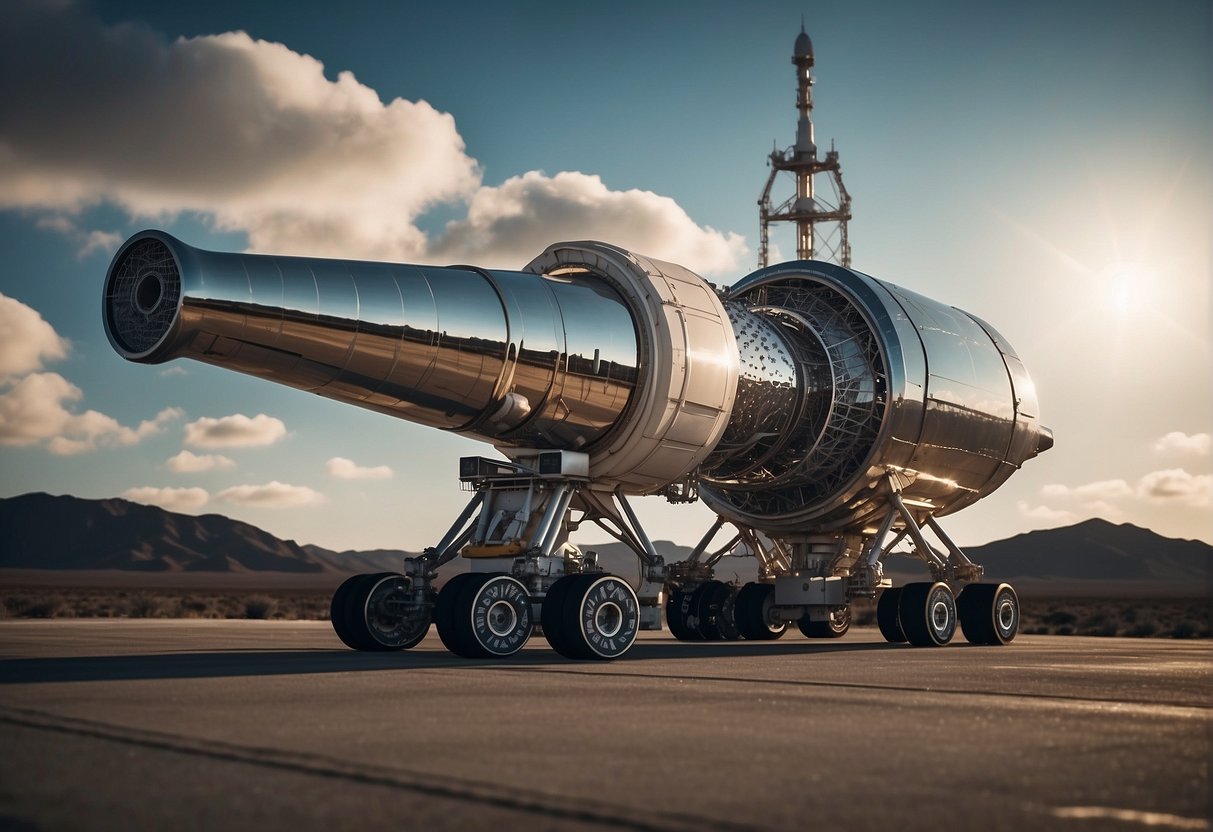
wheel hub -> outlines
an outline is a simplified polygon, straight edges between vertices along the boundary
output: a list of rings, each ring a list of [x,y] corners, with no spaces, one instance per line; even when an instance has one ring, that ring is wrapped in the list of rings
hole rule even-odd
[[[624,621],[624,614],[619,605],[612,601],[608,601],[599,605],[595,613],[595,624],[597,631],[607,638],[612,638],[619,633]]]
[[[495,636],[504,637],[510,635],[518,624],[518,617],[513,605],[504,600],[499,600],[491,605],[487,613],[487,623],[490,630]]]
[[[932,607],[931,615],[932,625],[937,631],[942,632],[947,629],[950,621],[951,615],[949,608],[942,600],[937,600]]]
[[[997,618],[1000,629],[1004,631],[1010,631],[1014,625],[1016,615],[1014,605],[1008,600],[1004,599],[999,605],[997,612]]]

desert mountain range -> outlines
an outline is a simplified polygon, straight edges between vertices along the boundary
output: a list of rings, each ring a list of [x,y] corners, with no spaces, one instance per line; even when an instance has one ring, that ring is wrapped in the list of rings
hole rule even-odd
[[[143,576],[163,585],[178,580],[193,586],[210,577],[226,585],[274,583],[283,580],[293,585],[334,585],[355,572],[398,571],[405,552],[386,550],[337,552],[276,537],[249,524],[214,514],[189,516],[116,498],[97,500],[33,493],[0,500],[0,580],[34,572],[49,580],[71,581],[85,573],[109,575],[111,583]],[[986,566],[988,578],[1060,591],[1110,592],[1193,597],[1209,596],[1213,582],[1213,547],[1201,541],[1170,539],[1139,527],[1093,519],[1068,527],[1031,532],[966,550],[970,557]],[[605,568],[627,577],[637,573],[636,560],[620,543],[587,547],[597,551]],[[756,572],[753,558],[725,558],[716,571],[722,579],[749,580]],[[886,568],[897,582],[925,579],[925,569],[911,558],[892,558]],[[655,544],[668,562],[689,554],[691,548],[660,540]],[[456,571],[464,565],[457,560],[448,571]]]

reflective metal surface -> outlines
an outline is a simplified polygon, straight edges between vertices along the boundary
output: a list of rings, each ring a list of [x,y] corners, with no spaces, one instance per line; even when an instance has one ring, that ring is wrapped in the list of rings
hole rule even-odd
[[[789,333],[775,321],[751,311],[741,304],[733,302],[726,307],[739,350],[739,380],[731,418],[721,441],[702,466],[712,479],[741,483],[747,475],[762,480],[770,470],[769,466],[780,462],[779,453],[795,430],[809,396],[818,392],[804,388],[816,380],[802,370],[807,360]]]
[[[706,282],[684,268],[596,242],[556,243],[520,272],[217,253],[196,250],[161,232],[149,230],[124,243],[110,267],[103,304],[107,336],[125,358],[150,363],[186,356],[431,426],[468,434],[504,447],[586,451],[590,479],[602,487],[642,495],[697,477],[702,497],[721,517],[771,535],[864,531],[890,514],[889,489],[875,487],[893,474],[902,499],[927,516],[951,513],[991,492],[1025,461],[1052,445],[1051,434],[1039,425],[1035,389],[1013,349],[988,325],[967,313],[849,269],[808,260],[755,271],[720,298]]]
[[[106,332],[115,348],[127,359],[151,364],[186,356],[431,426],[475,435],[493,442],[543,448],[581,448],[602,439],[626,408],[636,385],[640,363],[636,333],[628,307],[610,285],[589,275],[544,276],[531,273],[207,252],[191,248],[163,232],[148,231],[131,238],[115,256],[108,275],[103,303]]]
[[[590,474],[596,481],[620,483],[628,493],[648,494],[690,475],[717,445],[727,427],[736,394],[739,362],[735,336],[720,299],[703,279],[680,266],[639,255],[604,243],[588,241],[554,244],[525,268],[554,278],[579,276],[587,285],[608,285],[627,302],[640,342],[641,367],[635,392],[609,434],[590,453]],[[587,319],[598,310],[588,305],[580,310]],[[604,333],[597,333],[594,340],[605,344]]]
[[[780,534],[863,529],[888,511],[886,491],[873,487],[890,472],[897,474],[904,498],[937,516],[957,510],[994,490],[1021,464],[1051,444],[1051,435],[1039,425],[1035,394],[1025,370],[1004,339],[982,322],[964,312],[851,270],[811,260],[762,269],[737,283],[729,293],[730,308],[735,302],[791,331],[815,334],[824,352],[827,374],[809,338],[802,338],[797,386],[808,401],[817,395],[817,405],[804,415],[761,465],[745,468],[745,439],[734,432],[741,419],[730,424],[731,447],[718,449],[701,476],[701,496],[719,514],[744,525]],[[767,380],[767,398],[753,398],[753,408],[769,410],[769,417],[757,417],[739,405],[735,410],[751,424],[785,422],[786,405],[769,397],[778,384]],[[756,429],[748,456],[757,462],[765,429]],[[738,340],[752,339],[752,326],[743,325]]]

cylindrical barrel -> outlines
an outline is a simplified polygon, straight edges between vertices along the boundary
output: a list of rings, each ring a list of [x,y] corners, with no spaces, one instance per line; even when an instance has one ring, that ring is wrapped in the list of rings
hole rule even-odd
[[[103,302],[106,335],[124,358],[149,363],[189,357],[502,446],[586,451],[594,484],[642,495],[694,476],[709,507],[736,523],[775,534],[862,530],[889,508],[887,492],[876,486],[891,473],[897,476],[904,501],[936,516],[958,510],[994,490],[1022,463],[1051,445],[1051,434],[1039,425],[1035,392],[1019,359],[1000,334],[971,315],[858,272],[811,260],[784,264],[750,274],[721,297],[702,278],[680,267],[597,242],[555,243],[520,272],[205,252],[148,230],[125,242],[110,265]]]
[[[715,446],[728,420],[737,380],[736,348],[721,301],[702,279],[684,269],[596,242],[555,244],[522,271],[486,270],[471,266],[438,267],[327,259],[219,253],[195,249],[160,231],[144,231],[125,242],[110,264],[103,297],[103,322],[111,344],[125,359],[149,364],[189,357],[437,428],[459,432],[505,447],[578,450],[590,453],[591,476],[604,487],[623,486],[628,493],[649,493],[691,473]]]
[[[805,406],[798,417],[780,422],[788,427],[767,431],[751,453],[754,464],[718,451],[701,470],[701,494],[712,509],[733,521],[779,535],[864,530],[889,509],[888,490],[878,487],[887,474],[896,474],[904,501],[937,516],[953,512],[992,492],[1024,462],[1052,445],[1051,433],[1040,426],[1035,389],[1014,351],[991,327],[967,313],[855,271],[820,262],[802,261],[774,266],[750,275],[729,290],[729,305],[741,304],[753,315],[767,319],[779,335],[758,351],[767,359],[748,386],[750,399],[765,412],[788,410],[785,389],[794,383]],[[783,365],[794,366],[798,380],[788,383]],[[754,340],[759,329],[751,325],[738,338]],[[748,406],[739,401],[734,412],[744,412]]]
[[[308,258],[218,253],[194,249],[161,232],[149,231],[133,236],[116,254],[108,274],[104,299],[104,326],[114,349],[130,360],[153,364],[185,356],[431,426],[478,435],[491,441],[545,448],[584,448],[602,438],[624,412],[636,386],[640,359],[637,337],[627,305],[611,286],[584,274],[554,279],[531,273]]]

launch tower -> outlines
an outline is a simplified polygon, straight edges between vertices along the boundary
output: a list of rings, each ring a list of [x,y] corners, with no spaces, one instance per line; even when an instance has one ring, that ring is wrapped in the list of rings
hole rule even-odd
[[[792,62],[796,67],[798,86],[797,108],[799,113],[795,145],[785,151],[773,150],[769,158],[770,173],[758,204],[760,211],[760,267],[769,266],[769,227],[772,222],[792,222],[796,224],[797,244],[796,259],[831,261],[848,268],[851,260],[847,224],[851,217],[851,199],[843,184],[838,153],[833,147],[820,159],[814,136],[812,117],[812,97],[814,54],[811,40],[805,31],[802,20],[802,29],[795,42]],[[795,193],[777,205],[772,202],[772,189],[780,173],[790,174],[795,180]]]

